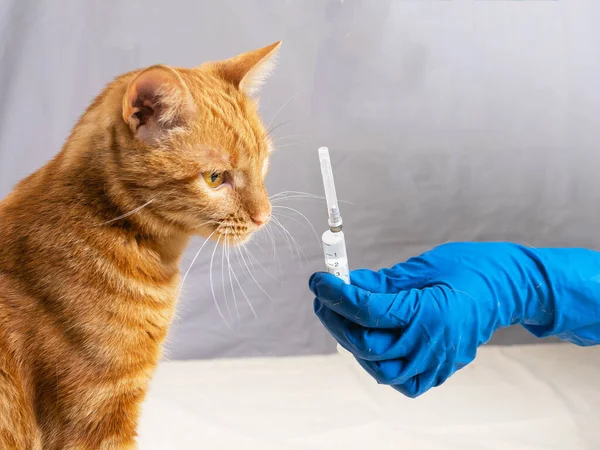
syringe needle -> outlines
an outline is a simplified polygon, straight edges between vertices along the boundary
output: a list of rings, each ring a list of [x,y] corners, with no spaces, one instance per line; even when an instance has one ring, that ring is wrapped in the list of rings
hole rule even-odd
[[[331,228],[337,228],[341,229],[342,224],[342,220],[338,204],[333,174],[329,152],[327,147],[321,147],[318,151],[326,199],[328,211],[328,220]]]

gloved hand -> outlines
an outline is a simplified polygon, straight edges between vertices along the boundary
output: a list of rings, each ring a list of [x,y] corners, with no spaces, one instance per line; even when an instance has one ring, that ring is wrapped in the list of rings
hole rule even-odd
[[[314,304],[315,312],[325,327],[345,349],[353,353],[359,364],[380,383],[390,385],[409,397],[416,397],[441,384],[456,371],[468,364],[475,358],[478,347],[490,340],[495,330],[519,323],[537,337],[553,336],[583,346],[600,343],[600,253],[584,249],[536,249],[508,243],[454,243],[443,245],[391,268],[378,271],[358,270],[351,272],[351,286],[328,273],[315,273],[308,284],[316,297]]]

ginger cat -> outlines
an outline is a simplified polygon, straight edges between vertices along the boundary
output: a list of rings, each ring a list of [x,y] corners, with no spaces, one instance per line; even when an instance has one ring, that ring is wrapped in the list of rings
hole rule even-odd
[[[271,144],[257,112],[257,104],[249,95],[268,74],[280,43],[188,70],[159,65],[122,75],[106,87],[81,117],[59,155],[19,184],[0,204],[0,450],[43,450],[134,449],[139,408],[160,356],[161,347],[172,318],[180,281],[179,260],[190,237],[197,234],[233,244],[244,242],[270,218],[271,207],[264,184]]]

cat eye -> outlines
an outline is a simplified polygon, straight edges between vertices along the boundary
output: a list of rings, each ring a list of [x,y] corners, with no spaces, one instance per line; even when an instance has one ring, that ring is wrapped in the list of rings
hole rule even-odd
[[[222,172],[208,172],[202,174],[204,179],[208,186],[214,189],[220,186],[224,183],[225,179],[224,173]]]

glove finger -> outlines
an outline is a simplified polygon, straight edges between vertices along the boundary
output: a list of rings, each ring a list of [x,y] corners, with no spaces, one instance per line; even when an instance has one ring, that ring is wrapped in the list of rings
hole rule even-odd
[[[477,352],[477,346],[469,350],[469,349],[463,346],[457,346],[457,348],[450,351],[440,365],[437,376],[436,386],[441,384],[444,382],[457,371],[463,368],[469,364],[475,359]]]
[[[315,313],[328,331],[342,347],[357,357],[366,360],[374,361],[401,358],[413,350],[398,343],[401,330],[397,329],[367,329],[347,319],[328,308],[319,300],[319,299],[315,299]]]
[[[422,288],[430,282],[432,277],[415,266],[418,266],[413,262],[408,262],[399,264],[391,268],[387,268],[376,271],[365,269],[358,269],[351,272],[350,275],[351,284],[358,287],[372,292],[381,293],[389,293],[416,288],[418,289]]]
[[[388,385],[397,391],[410,398],[416,398],[422,395],[434,387],[438,385],[437,368],[431,369],[421,374],[411,377],[401,384],[394,384],[389,381],[395,378],[394,374],[405,372],[407,364],[406,359],[399,359],[382,362],[367,361],[356,358],[361,367],[368,373],[380,384]]]
[[[337,314],[328,308],[316,297],[314,300],[314,310],[315,314],[319,319],[322,324],[332,337],[344,348],[350,352],[354,353],[352,346],[347,337],[347,331],[351,326],[357,326],[347,319]]]
[[[398,374],[404,370],[407,361],[403,358],[400,358],[383,361],[370,361],[359,358],[356,359],[360,366],[380,384],[386,385],[390,385],[390,380],[394,379]]]
[[[455,363],[453,358],[450,354],[447,360],[441,360],[437,366],[414,377],[408,380],[404,383],[391,386],[396,390],[411,398],[415,398],[423,394],[432,388],[440,386],[458,370],[469,363],[457,364]]]
[[[372,374],[380,383],[391,385],[403,385],[409,382],[416,377],[438,369],[443,360],[439,357],[437,352],[432,351],[426,347],[420,347],[418,351],[413,355],[406,355],[405,357],[386,360],[369,360],[361,358],[364,362],[364,366],[369,367],[368,372]]]
[[[405,383],[392,385],[393,388],[404,395],[410,398],[416,398],[424,394],[432,388],[437,386],[442,383],[438,383],[438,372],[437,368],[433,368],[433,369],[408,379]]]
[[[390,380],[390,384],[395,385],[401,385],[406,383],[413,378],[437,369],[439,367],[443,360],[442,352],[435,348],[435,343],[421,341],[418,350],[415,354],[410,354],[406,356],[406,363],[402,371],[398,373],[396,377]]]
[[[332,275],[324,273],[311,276],[311,289],[317,298],[327,307],[342,316],[364,327],[371,328],[403,328],[423,309],[428,310],[435,303],[435,294],[439,295],[437,286],[423,289],[412,289],[389,294],[374,293],[369,291],[346,283]]]

